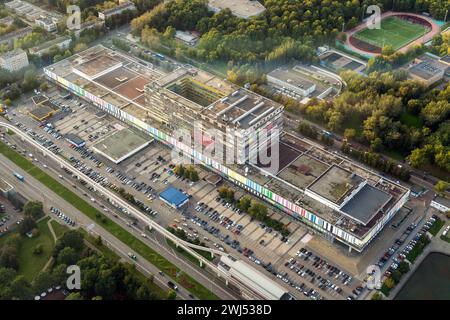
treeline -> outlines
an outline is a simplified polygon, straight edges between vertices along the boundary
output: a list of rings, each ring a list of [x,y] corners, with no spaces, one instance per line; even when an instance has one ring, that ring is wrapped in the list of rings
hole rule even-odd
[[[143,281],[134,274],[134,267],[113,260],[100,255],[85,247],[83,236],[79,231],[71,231],[67,232],[58,240],[53,253],[56,264],[52,269],[52,271],[61,269],[65,271],[68,265],[76,265],[80,267],[81,271],[81,281],[82,285],[80,291],[68,297],[72,299],[139,300],[154,300],[155,296],[148,284],[149,280]],[[47,284],[54,282],[50,278]]]
[[[382,73],[374,72],[367,76],[362,76],[352,72],[345,72],[341,74],[347,85],[346,91],[332,101],[321,101],[313,99],[306,105],[301,104],[293,100],[275,96],[274,99],[284,103],[287,111],[300,114],[314,121],[324,124],[329,130],[340,132],[344,130],[358,142],[366,144],[370,147],[371,152],[377,152],[393,150],[408,155],[412,165],[418,167],[428,163],[437,166],[443,170],[450,171],[450,126],[448,118],[450,114],[450,84],[443,90],[429,90],[416,81],[408,80],[405,72],[398,71]],[[349,122],[353,127],[350,133]],[[405,120],[405,117],[414,121]]]
[[[190,166],[186,167],[181,164],[178,164],[173,170],[173,171],[175,174],[185,178],[193,182],[195,182],[199,180],[199,175],[196,169],[192,166]]]
[[[267,226],[279,232],[284,237],[289,235],[289,231],[283,223],[268,216],[268,210],[266,206],[260,202],[252,199],[250,196],[244,196],[238,200],[237,202],[235,198],[235,194],[233,190],[227,187],[221,187],[218,191],[219,197],[234,205],[243,212],[245,212],[255,219],[262,222]]]
[[[342,152],[357,160],[381,171],[385,173],[390,174],[404,181],[409,181],[410,177],[410,171],[402,166],[400,167],[392,161],[388,159],[384,159],[380,154],[373,152],[367,151],[369,152],[359,150],[351,147],[351,145],[347,143],[343,143],[341,149]]]
[[[235,17],[228,8],[216,13],[208,11],[207,0],[175,0],[159,4],[148,12],[133,20],[131,24],[134,33],[139,36],[146,26],[163,34],[167,27],[171,26],[181,30],[198,30],[202,35],[198,48],[190,48],[185,50],[186,55],[209,61],[213,61],[219,59],[244,63],[260,61],[265,62],[279,61],[289,57],[308,61],[317,44],[332,43],[344,26],[348,30],[359,24],[365,8],[371,4],[380,5],[383,11],[392,8],[392,0],[372,1],[362,1],[332,2],[315,0],[311,1],[267,0],[263,2],[267,10],[259,16],[246,19]],[[399,0],[395,2],[395,9],[422,13],[428,11],[434,18],[443,19],[446,11],[446,0],[423,0],[419,1]]]
[[[30,299],[51,287],[58,286],[66,287],[68,265],[78,265],[81,270],[81,290],[73,292],[66,298],[70,300],[100,299],[129,300],[150,300],[157,299],[150,286],[148,280],[144,281],[136,276],[134,267],[99,255],[85,246],[83,234],[74,229],[63,234],[56,244],[52,254],[54,261],[49,270],[40,272],[31,283],[23,276],[18,274],[18,268],[0,264],[0,300],[9,300],[18,299],[23,300]],[[18,234],[10,238],[1,249],[5,247],[9,250],[19,250],[22,239]]]

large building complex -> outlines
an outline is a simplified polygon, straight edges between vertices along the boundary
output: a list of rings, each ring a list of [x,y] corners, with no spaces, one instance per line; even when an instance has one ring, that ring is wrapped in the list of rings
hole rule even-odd
[[[14,72],[20,70],[25,67],[29,65],[29,63],[27,55],[25,51],[21,49],[14,49],[16,50],[9,51],[5,53],[0,56],[0,68],[2,68],[9,71],[10,72]]]
[[[273,136],[279,142],[279,153],[272,151],[272,161],[276,160],[280,164],[277,172],[270,172],[261,163],[226,164],[205,153],[194,144],[180,139],[174,130],[181,128],[191,133],[193,122],[202,120],[202,130],[214,128],[225,132],[229,129],[239,129],[232,135],[236,145],[246,150],[240,156],[247,160],[253,148],[259,148],[260,144],[249,143],[249,132],[268,128],[281,127],[283,106],[207,73],[193,68],[180,68],[168,73],[153,67],[148,67],[147,63],[100,46],[95,46],[44,69],[46,76],[61,86],[82,97],[117,118],[141,130],[166,145],[179,151],[223,177],[287,213],[293,218],[302,221],[323,234],[332,241],[337,240],[360,252],[367,246],[407,200],[409,193],[408,189],[337,155],[328,152],[295,137],[285,134]],[[202,135],[202,143],[209,144]]]

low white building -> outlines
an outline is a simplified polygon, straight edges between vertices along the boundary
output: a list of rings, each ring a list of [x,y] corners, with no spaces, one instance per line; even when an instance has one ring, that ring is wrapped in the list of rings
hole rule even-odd
[[[440,211],[441,212],[445,213],[449,211],[450,211],[450,200],[446,198],[437,196],[431,201],[430,206]]]
[[[295,68],[285,67],[280,67],[267,74],[267,80],[268,84],[277,86],[283,90],[293,92],[300,95],[304,97],[308,96],[316,90],[316,84],[295,70]]]
[[[103,20],[105,20],[110,17],[116,15],[120,14],[125,11],[128,10],[132,11],[136,10],[136,8],[133,2],[129,1],[124,1],[117,6],[113,8],[104,10],[98,13],[98,17]]]
[[[53,32],[57,30],[57,24],[58,20],[53,18],[41,16],[35,20],[35,24],[40,27],[41,27],[48,32]]]
[[[41,56],[49,51],[52,47],[56,47],[60,49],[65,49],[69,47],[72,40],[70,36],[64,36],[45,42],[38,46],[34,47],[29,50],[30,53],[36,55]]]
[[[279,285],[274,281],[242,260],[238,260],[230,255],[222,255],[218,267],[219,269],[224,272],[232,279],[239,284],[239,288],[244,299],[255,300],[284,300],[289,295],[288,291]]]
[[[29,63],[27,55],[25,51],[21,49],[17,49],[15,50],[9,51],[0,56],[0,67],[11,72],[14,72],[19,70],[29,65]]]
[[[199,35],[197,33],[193,32],[177,30],[175,36],[176,39],[181,41],[185,43],[187,45],[192,46],[196,45],[199,39]]]

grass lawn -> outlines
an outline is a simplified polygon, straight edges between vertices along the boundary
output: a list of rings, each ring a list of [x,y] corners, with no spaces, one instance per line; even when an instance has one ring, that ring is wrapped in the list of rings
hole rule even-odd
[[[406,157],[406,155],[397,150],[383,150],[382,153],[391,158],[398,161],[403,161]]]
[[[423,122],[421,118],[420,117],[409,112],[405,112],[401,114],[400,118],[400,122],[410,127],[421,128],[423,127]]]
[[[49,229],[47,223],[50,217],[46,217],[40,221],[37,225],[40,232],[39,236],[31,238],[25,236],[21,238],[22,240],[18,256],[19,264],[19,268],[18,273],[24,275],[31,282],[39,273],[50,259],[52,251],[54,247],[54,242],[53,237]],[[14,231],[6,234],[0,238],[0,246],[4,244],[11,236],[18,232]],[[33,249],[39,244],[41,244],[43,248],[43,253],[37,256],[33,254]]]
[[[442,235],[440,237],[442,240],[447,242],[450,243],[450,238],[446,236]]]
[[[59,238],[67,231],[70,229],[66,226],[59,223],[55,220],[52,220],[50,223],[54,232],[55,232],[56,237]]]
[[[137,253],[164,272],[170,275],[176,279],[189,291],[201,300],[206,300],[217,299],[219,298],[191,277],[170,262],[161,255],[142,242],[112,220],[104,215],[98,210],[63,185],[58,181],[48,175],[14,150],[10,149],[7,145],[0,141],[0,152],[16,164],[65,200],[70,203],[93,220],[97,220],[99,224],[118,239],[127,245]]]
[[[445,221],[441,220],[442,219],[437,218],[435,222],[432,225],[428,231],[429,232],[434,236],[436,236],[440,230],[445,224]]]
[[[427,29],[421,25],[417,24],[395,17],[387,17],[381,21],[381,29],[370,29],[366,28],[356,33],[354,37],[358,39],[381,48],[384,46],[389,45],[395,50],[399,49],[411,42],[417,39],[427,32]]]
[[[31,238],[25,236],[22,242],[19,254],[19,273],[23,274],[29,281],[33,280],[42,269],[49,260],[55,243],[52,235],[49,229],[47,223],[50,217],[46,217],[38,223],[38,228],[40,232],[39,236]],[[43,247],[43,253],[37,256],[33,254],[33,249],[40,243]]]

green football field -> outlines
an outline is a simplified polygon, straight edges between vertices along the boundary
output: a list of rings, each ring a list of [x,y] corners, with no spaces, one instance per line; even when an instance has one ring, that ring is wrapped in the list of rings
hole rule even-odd
[[[398,50],[409,43],[417,39],[429,31],[424,26],[417,24],[395,17],[387,17],[381,21],[381,29],[364,29],[354,34],[355,38],[380,48],[387,45],[392,46],[394,50]]]

